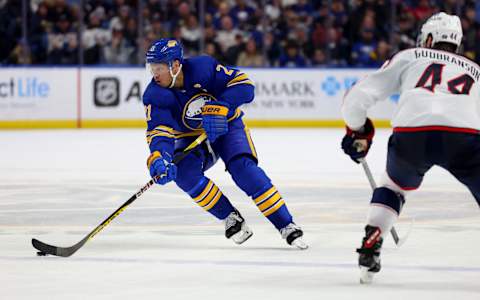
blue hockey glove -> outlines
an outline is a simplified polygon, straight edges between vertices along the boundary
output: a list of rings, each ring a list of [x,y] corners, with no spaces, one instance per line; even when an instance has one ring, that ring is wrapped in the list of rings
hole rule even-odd
[[[229,107],[227,103],[218,101],[211,104],[207,104],[202,107],[202,125],[207,135],[209,141],[213,143],[216,139],[222,135],[226,134],[228,131],[228,127],[227,116],[229,111]]]
[[[358,159],[366,156],[370,148],[375,131],[373,124],[371,120],[367,118],[367,119],[364,125],[360,130],[354,131],[347,127],[346,128],[346,133],[342,141],[341,146],[345,154],[349,155],[354,162],[359,163]]]
[[[159,151],[154,151],[147,160],[147,165],[149,169],[151,177],[153,178],[156,183],[163,185],[173,180],[175,180],[177,172],[177,168],[175,164],[172,163],[172,156],[165,152],[160,153]]]

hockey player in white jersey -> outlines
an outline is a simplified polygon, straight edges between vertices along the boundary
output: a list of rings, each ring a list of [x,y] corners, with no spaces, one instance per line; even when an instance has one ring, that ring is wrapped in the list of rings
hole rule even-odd
[[[417,47],[399,52],[388,61],[378,70],[355,84],[345,96],[342,108],[342,114],[347,126],[347,132],[342,141],[342,148],[355,162],[367,155],[374,135],[374,125],[367,117],[367,110],[377,102],[383,100],[396,93],[400,94],[397,108],[392,120],[393,132],[389,140],[386,171],[383,175],[379,187],[374,190],[362,245],[358,250],[362,283],[369,283],[375,273],[380,270],[380,252],[384,236],[388,233],[397,219],[403,205],[406,193],[419,187],[425,173],[435,164],[447,170],[468,188],[480,206],[480,105],[479,92],[480,67],[466,58],[456,54],[462,41],[462,29],[459,17],[441,12],[430,17],[421,28]]]

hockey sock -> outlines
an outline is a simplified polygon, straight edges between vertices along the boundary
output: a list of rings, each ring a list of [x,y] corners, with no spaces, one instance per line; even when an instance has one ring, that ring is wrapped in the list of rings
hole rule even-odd
[[[218,187],[212,181],[205,177],[192,189],[188,193],[199,206],[213,215],[217,218],[221,220],[225,219],[230,213],[234,211],[234,208],[230,202],[223,194]]]
[[[393,225],[396,221],[403,205],[404,201],[403,196],[385,187],[375,188],[372,198],[367,223],[372,226],[381,228],[382,236],[389,233]]]
[[[265,173],[249,155],[243,155],[232,159],[228,164],[228,169],[234,181],[247,195],[251,196],[258,208],[272,223],[278,230],[292,223],[292,217],[288,210],[284,201]]]
[[[277,190],[273,185],[269,184],[262,189],[257,193],[251,196],[260,211],[262,212],[264,216],[268,218],[271,223],[279,230],[284,227],[293,222],[292,217],[288,210],[287,206],[281,196]]]

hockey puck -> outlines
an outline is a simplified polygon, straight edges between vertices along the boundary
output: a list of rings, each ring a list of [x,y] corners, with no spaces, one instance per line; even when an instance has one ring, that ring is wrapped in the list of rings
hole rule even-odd
[[[37,252],[37,256],[44,256],[48,255],[44,252],[41,251]]]

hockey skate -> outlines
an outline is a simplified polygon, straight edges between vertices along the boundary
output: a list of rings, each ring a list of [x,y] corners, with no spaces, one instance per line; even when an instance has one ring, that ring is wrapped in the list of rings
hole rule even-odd
[[[366,235],[363,239],[361,248],[359,248],[355,251],[359,254],[360,282],[362,284],[369,284],[372,282],[374,274],[379,272],[381,268],[380,257],[380,251],[382,246],[383,240],[381,236],[381,232],[380,228],[367,225],[365,228]]]
[[[304,250],[308,248],[308,245],[302,240],[303,232],[300,227],[293,223],[290,223],[285,227],[280,230],[280,231],[282,238],[286,240],[288,244],[293,246],[299,249]]]
[[[251,230],[246,224],[245,220],[236,209],[228,215],[224,220],[225,224],[225,234],[226,238],[231,239],[237,244],[241,244],[250,238],[254,234]]]

